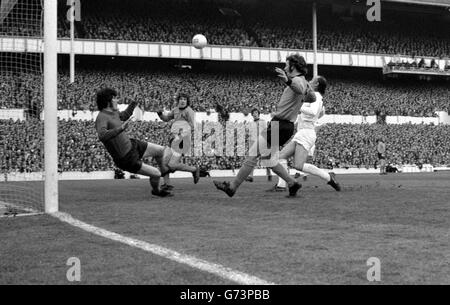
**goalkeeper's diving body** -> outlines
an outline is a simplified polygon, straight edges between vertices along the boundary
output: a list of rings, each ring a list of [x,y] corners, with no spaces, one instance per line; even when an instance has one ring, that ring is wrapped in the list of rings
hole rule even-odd
[[[149,177],[153,195],[161,197],[171,196],[170,192],[165,190],[161,190],[159,186],[161,177],[168,173],[178,171],[188,171],[193,173],[194,183],[198,183],[200,175],[198,170],[185,169],[185,165],[177,163],[178,158],[175,153],[171,148],[135,139],[130,139],[125,131],[128,127],[137,102],[132,102],[125,111],[119,113],[118,108],[117,92],[113,89],[108,88],[100,90],[97,94],[97,104],[99,111],[95,124],[96,129],[100,140],[108,151],[117,167],[123,170],[131,173],[143,175]],[[160,169],[154,167],[143,162],[146,158],[154,158],[159,165]]]
[[[305,77],[307,73],[307,65],[305,59],[296,53],[287,57],[285,69],[284,70],[277,68],[278,77],[285,83],[286,87],[277,106],[277,110],[272,119],[265,135],[261,135],[252,148],[250,148],[250,154],[246,159],[236,178],[231,182],[222,182],[214,181],[216,188],[226,193],[229,197],[233,197],[241,184],[243,183],[257,165],[258,158],[269,159],[266,163],[267,167],[272,168],[272,171],[288,182],[289,195],[294,197],[302,186],[301,184],[291,178],[283,166],[287,168],[287,160],[282,161],[283,165],[279,163],[279,147],[275,147],[278,153],[273,153],[273,149],[269,148],[258,149],[263,145],[267,143],[266,147],[274,146],[276,141],[272,138],[272,128],[275,132],[278,126],[278,134],[274,135],[278,137],[278,142],[279,146],[285,145],[293,135],[295,130],[294,123],[297,119],[301,107],[304,102],[310,103],[315,102],[315,95]],[[253,154],[254,150],[258,153]]]

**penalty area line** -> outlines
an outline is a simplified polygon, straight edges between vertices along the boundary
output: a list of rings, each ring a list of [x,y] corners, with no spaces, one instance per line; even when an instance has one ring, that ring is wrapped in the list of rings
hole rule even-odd
[[[228,280],[241,285],[275,285],[275,284],[245,273],[214,263],[209,262],[195,257],[183,254],[173,250],[132,238],[126,237],[121,235],[83,222],[74,218],[70,215],[62,212],[52,213],[51,215],[56,218],[65,223],[101,237],[125,244],[132,247],[137,248],[172,261],[189,266],[195,269],[215,275],[223,279]]]

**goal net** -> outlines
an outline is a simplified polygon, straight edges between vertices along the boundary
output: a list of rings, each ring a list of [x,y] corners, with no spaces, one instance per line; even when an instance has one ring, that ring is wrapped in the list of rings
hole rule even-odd
[[[8,216],[30,212],[40,212],[44,210],[44,123],[40,120],[43,109],[43,47],[43,0],[1,0],[0,11],[0,167],[1,171],[0,180],[0,217]]]

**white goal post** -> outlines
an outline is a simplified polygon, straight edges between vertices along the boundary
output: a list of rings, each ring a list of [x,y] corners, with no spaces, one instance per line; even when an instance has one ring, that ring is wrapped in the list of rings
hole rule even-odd
[[[58,193],[58,128],[57,105],[57,0],[45,0],[44,2],[44,139],[45,189],[44,193],[45,197],[45,213],[54,213],[59,210]]]

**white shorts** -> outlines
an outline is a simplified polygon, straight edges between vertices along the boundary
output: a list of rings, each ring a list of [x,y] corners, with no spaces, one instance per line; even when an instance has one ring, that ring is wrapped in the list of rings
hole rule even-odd
[[[295,135],[293,139],[294,142],[298,144],[303,146],[308,152],[311,156],[311,151],[313,154],[313,148],[315,148],[315,143],[317,138],[315,130],[311,129],[300,129]]]

